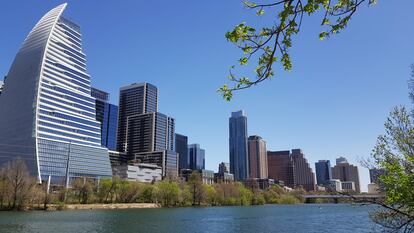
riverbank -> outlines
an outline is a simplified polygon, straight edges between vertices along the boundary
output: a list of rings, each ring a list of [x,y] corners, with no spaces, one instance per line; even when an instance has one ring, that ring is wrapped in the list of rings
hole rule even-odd
[[[54,204],[48,204],[47,207],[47,211],[66,210],[104,210],[109,209],[107,210],[120,209],[146,209],[161,208],[161,205],[153,203],[114,203],[110,204],[68,204],[64,205]],[[43,206],[35,205],[34,206],[30,206],[25,209],[30,211],[34,210],[44,210]]]

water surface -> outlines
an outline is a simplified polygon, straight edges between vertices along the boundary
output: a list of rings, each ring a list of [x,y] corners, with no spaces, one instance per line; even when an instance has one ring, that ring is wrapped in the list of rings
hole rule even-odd
[[[340,233],[349,232],[357,233],[362,232],[376,232],[380,229],[369,219],[369,212],[374,207],[342,204],[309,204],[305,205],[271,205],[244,207],[222,207],[188,208],[137,209],[119,210],[92,210],[45,212],[41,211],[25,212],[0,212],[0,232],[14,233],[21,232],[52,232],[56,233],[81,232],[99,232],[106,233],[143,232],[157,233],[162,232],[176,233],[197,232],[279,232],[297,233],[330,232]]]

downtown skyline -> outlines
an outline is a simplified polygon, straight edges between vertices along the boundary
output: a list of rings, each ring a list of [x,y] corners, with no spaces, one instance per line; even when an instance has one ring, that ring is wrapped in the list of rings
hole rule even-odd
[[[92,77],[93,85],[100,89],[110,92],[114,104],[118,98],[118,88],[134,82],[150,82],[159,87],[161,103],[159,110],[177,118],[177,132],[189,136],[189,143],[198,142],[206,149],[206,168],[216,170],[219,162],[228,161],[228,138],[227,119],[230,112],[242,109],[246,110],[249,121],[249,135],[259,134],[268,142],[268,150],[282,150],[292,148],[303,148],[314,171],[314,162],[320,159],[329,159],[333,162],[336,157],[345,156],[354,164],[358,164],[358,157],[368,157],[378,135],[383,132],[383,124],[390,109],[395,105],[408,103],[406,87],[406,81],[409,75],[409,65],[413,60],[408,59],[405,51],[397,50],[406,57],[397,56],[398,66],[395,62],[385,67],[375,67],[378,71],[366,72],[374,69],[374,64],[359,67],[359,72],[348,71],[344,74],[332,73],[332,68],[327,70],[314,70],[305,57],[295,53],[294,71],[254,89],[238,93],[232,103],[226,103],[214,90],[226,81],[227,68],[237,56],[232,47],[224,38],[224,32],[239,21],[237,13],[222,27],[217,27],[212,35],[214,41],[213,45],[203,43],[207,47],[219,45],[216,53],[229,51],[224,59],[202,64],[196,63],[194,69],[184,70],[184,66],[179,65],[179,61],[188,62],[184,55],[190,55],[190,50],[202,45],[189,45],[177,59],[151,75],[151,69],[144,66],[156,57],[147,49],[140,59],[114,61],[114,66],[105,67],[111,62],[103,57],[118,56],[114,44],[110,44],[107,51],[97,50],[101,43],[110,41],[113,35],[106,29],[107,35],[99,34],[101,25],[94,29],[97,19],[86,15],[85,10],[80,10],[80,3],[70,2],[69,15],[81,25],[84,32],[85,50],[88,57],[88,70]],[[0,75],[6,75],[23,37],[37,21],[38,17],[57,4],[55,1],[26,7],[19,12],[16,5],[10,4],[1,19],[7,18],[9,12],[15,12],[17,18],[24,16],[24,20],[14,22],[2,19],[2,27],[11,29],[7,38],[1,38],[0,50],[3,56],[0,65]],[[310,42],[297,42],[299,46],[308,43],[321,53],[315,57],[323,57],[329,55],[328,49],[344,42],[344,37],[349,39],[351,32],[344,33],[326,42],[319,42],[316,35],[309,33]],[[120,48],[124,55],[136,52],[131,40],[126,40],[127,45],[131,47],[131,52],[123,44]],[[366,185],[369,181],[368,171],[361,169],[362,189],[366,189]],[[388,6],[385,2],[379,9],[364,13],[357,20],[362,20]],[[199,58],[205,54],[209,58],[217,58],[205,48],[200,48]],[[342,59],[340,55],[327,63],[337,68]],[[135,22],[146,15],[139,11],[138,15],[130,16]],[[226,7],[239,7],[238,1],[232,4],[225,4]],[[133,39],[139,44],[139,35],[133,34]],[[206,86],[195,91],[189,89],[197,87],[202,84]],[[369,48],[361,51],[367,53],[374,47],[363,44]],[[365,82],[376,80],[377,83],[369,85]],[[115,33],[119,33],[122,27],[113,29]],[[305,73],[315,77],[301,77]],[[350,29],[354,33],[360,26]],[[194,11],[201,11],[198,5]],[[313,92],[325,92],[318,95]],[[213,67],[213,72],[206,72]],[[208,114],[213,109],[215,114]],[[25,24],[21,29],[19,23]],[[180,30],[189,25],[184,24]],[[391,96],[387,93],[398,93]],[[98,10],[94,14],[103,13]],[[390,73],[394,76],[386,78]],[[363,80],[364,75],[370,77]],[[239,9],[241,14],[245,9]],[[32,11],[28,16],[26,11]],[[366,37],[361,39],[368,41]]]

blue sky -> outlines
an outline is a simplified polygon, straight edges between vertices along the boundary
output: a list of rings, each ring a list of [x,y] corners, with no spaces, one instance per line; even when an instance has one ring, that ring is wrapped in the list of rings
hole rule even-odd
[[[279,71],[277,77],[252,89],[238,93],[231,102],[225,102],[215,90],[225,83],[229,65],[235,64],[241,53],[226,40],[223,35],[235,25],[243,21],[253,24],[268,23],[269,17],[257,18],[254,13],[243,8],[239,0],[181,1],[132,1],[69,1],[64,15],[79,24],[83,33],[84,50],[87,55],[88,72],[92,75],[93,85],[109,92],[113,103],[117,103],[119,87],[135,82],[150,82],[159,87],[159,111],[177,118],[176,132],[189,136],[189,143],[200,143],[206,150],[206,167],[217,171],[218,162],[228,161],[228,119],[231,112],[242,108],[247,112],[249,135],[259,134],[266,140],[269,151],[301,148],[312,165],[319,159],[330,159],[333,164],[336,157],[345,156],[352,163],[358,164],[359,159],[369,156],[378,135],[384,132],[383,124],[392,106],[403,104],[409,105],[407,86],[410,70],[410,64],[414,62],[414,27],[409,26],[414,22],[413,1],[401,0],[398,5],[391,1],[379,0],[375,7],[360,9],[345,31],[325,41],[320,41],[318,35],[321,30],[318,17],[306,17],[301,33],[294,39],[291,53],[295,68],[290,72]],[[0,75],[6,75],[14,57],[24,39],[36,22],[49,10],[64,1],[16,1],[1,2],[0,13]],[[363,191],[370,179],[367,169],[360,168]]]

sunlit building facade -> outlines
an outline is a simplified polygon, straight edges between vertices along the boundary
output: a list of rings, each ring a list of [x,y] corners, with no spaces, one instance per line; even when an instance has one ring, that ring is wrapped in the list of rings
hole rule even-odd
[[[61,16],[67,4],[62,4],[45,14],[34,27],[25,40],[15,58],[7,76],[7,84],[2,93],[0,100],[0,164],[20,157],[25,161],[30,173],[40,180],[51,178],[52,182],[62,183],[77,177],[99,178],[112,176],[107,148],[101,147],[100,123],[96,120],[95,111],[95,100],[91,95],[91,78],[86,69],[86,57],[82,49],[82,38],[79,26]]]

